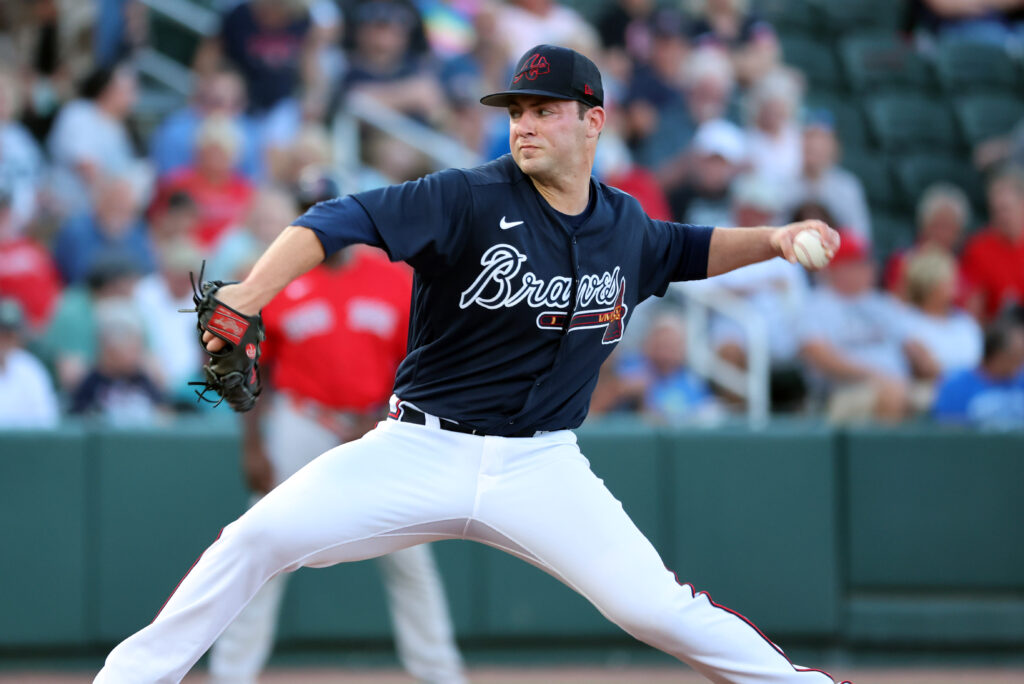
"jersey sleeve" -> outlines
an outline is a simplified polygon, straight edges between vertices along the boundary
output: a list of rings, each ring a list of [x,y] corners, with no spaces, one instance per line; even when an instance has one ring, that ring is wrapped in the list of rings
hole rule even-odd
[[[472,197],[467,179],[461,171],[449,169],[412,181],[359,193],[353,196],[370,218],[383,247],[393,261],[405,261],[419,271],[436,272],[452,265],[457,259],[466,241],[469,221],[465,220],[472,208]]]
[[[311,229],[320,241],[327,256],[353,244],[365,244],[376,247],[383,247],[383,242],[368,214],[352,195],[317,203],[291,224]]]
[[[710,243],[713,227],[682,224],[648,219],[644,237],[641,268],[641,301],[651,296],[663,296],[671,282],[706,278]]]

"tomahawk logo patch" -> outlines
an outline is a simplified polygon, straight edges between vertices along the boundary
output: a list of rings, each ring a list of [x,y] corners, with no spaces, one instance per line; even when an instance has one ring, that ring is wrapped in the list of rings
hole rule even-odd
[[[515,83],[519,82],[524,76],[529,80],[534,80],[540,75],[544,75],[550,73],[550,66],[548,60],[538,53],[534,53],[526,62],[523,67],[515,76],[511,82]]]

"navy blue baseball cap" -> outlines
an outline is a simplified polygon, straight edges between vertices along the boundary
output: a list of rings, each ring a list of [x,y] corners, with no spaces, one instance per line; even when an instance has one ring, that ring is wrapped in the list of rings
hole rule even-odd
[[[603,89],[599,70],[591,60],[576,51],[558,46],[542,44],[528,50],[517,64],[508,90],[483,96],[479,101],[484,105],[500,107],[508,106],[512,98],[519,95],[535,95],[578,101],[590,106],[603,106]]]

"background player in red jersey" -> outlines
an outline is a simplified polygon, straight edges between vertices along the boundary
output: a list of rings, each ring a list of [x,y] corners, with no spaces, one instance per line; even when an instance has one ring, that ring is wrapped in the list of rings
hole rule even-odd
[[[245,417],[244,465],[247,482],[257,499],[325,451],[361,436],[383,416],[396,368],[405,354],[412,275],[407,266],[392,264],[377,251],[358,247],[340,252],[287,287],[263,311],[267,337],[263,359],[268,364],[271,394]],[[423,544],[380,557],[400,661],[413,677],[428,684],[460,684],[465,681],[442,586],[429,546]],[[210,654],[211,680],[217,684],[247,684],[255,682],[271,651],[277,619],[288,575],[283,573],[267,583],[217,641]]]

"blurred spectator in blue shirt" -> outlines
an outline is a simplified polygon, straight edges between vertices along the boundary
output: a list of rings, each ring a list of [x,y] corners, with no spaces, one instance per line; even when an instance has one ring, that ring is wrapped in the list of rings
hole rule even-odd
[[[419,24],[419,17],[415,10],[393,0],[382,0],[374,2],[363,2],[353,9],[353,49],[349,56],[349,68],[340,81],[330,112],[350,93],[359,91],[398,111],[431,124],[442,124],[447,114],[447,106],[437,71],[414,50],[412,44],[413,31]]]
[[[0,298],[0,428],[20,428],[53,427],[58,423],[58,401],[52,382],[42,363],[22,346],[25,320],[17,300]]]
[[[111,69],[101,69],[92,73],[81,86],[81,97],[66,104],[59,112],[47,141],[53,168],[53,194],[65,216],[88,210],[103,177],[110,175],[131,177],[140,193],[148,189],[150,182],[148,163],[137,157],[127,123],[137,98],[137,81],[135,73],[128,65],[123,64]]]
[[[700,16],[692,28],[692,37],[695,44],[701,46],[715,46],[728,52],[733,63],[740,83],[744,86],[750,86],[779,64],[780,49],[774,29],[771,24],[750,11],[750,0],[693,0],[692,2]]]
[[[597,413],[608,409],[636,411],[657,422],[671,424],[691,423],[709,419],[721,415],[721,408],[712,395],[705,381],[687,367],[687,353],[685,325],[675,313],[661,313],[652,322],[646,333],[640,353],[629,355],[619,360],[613,368],[613,379],[604,378],[604,386],[598,396]]]
[[[6,68],[0,66],[0,187],[5,188],[10,195],[11,218],[16,232],[20,232],[28,222],[34,218],[38,207],[37,197],[44,166],[44,159],[38,144],[26,128],[16,120],[21,110],[22,94],[17,77]]]
[[[150,153],[160,180],[171,173],[193,165],[195,154],[195,142],[200,125],[208,116],[219,115],[225,117],[233,122],[241,133],[241,144],[235,170],[254,182],[263,176],[259,128],[246,114],[245,86],[238,72],[228,69],[219,69],[209,74],[197,76],[193,97],[187,106],[171,113],[164,119],[154,133],[150,145]]]
[[[242,74],[246,84],[249,107],[253,113],[262,115],[287,100],[298,97],[303,81],[308,86],[316,82],[317,55],[311,18],[303,3],[292,0],[247,0],[239,3],[223,17],[219,34],[203,43],[197,53],[194,68],[200,74],[212,74],[220,65],[222,56]]]
[[[655,169],[684,150],[693,134],[695,124],[691,118],[684,93],[685,66],[690,54],[690,45],[687,38],[687,20],[681,12],[666,7],[653,14],[650,20],[651,46],[648,61],[636,63],[625,98],[623,111],[626,122],[624,133],[634,152],[637,163]]]
[[[1002,0],[911,0],[906,9],[908,27],[925,33],[918,38],[936,38],[943,41],[947,40],[989,43],[1019,51],[1024,33],[1024,10],[1019,4]]]
[[[616,0],[607,7],[597,20],[596,25],[607,56],[615,55],[614,59],[645,60],[649,54],[651,39],[651,18],[657,9],[656,0]]]
[[[65,222],[57,236],[54,247],[54,254],[58,268],[67,284],[76,284],[83,280],[98,256],[105,253],[117,252],[132,260],[140,272],[146,273],[153,270],[155,263],[152,247],[145,224],[138,211],[138,202],[132,182],[126,177],[106,177],[98,182],[94,211],[74,215]]]
[[[991,325],[985,335],[983,360],[978,368],[962,370],[946,377],[940,385],[931,413],[937,421],[993,428],[1024,428],[1024,327],[1019,320],[1004,318]]]
[[[69,391],[77,386],[95,361],[97,354],[97,326],[95,314],[96,307],[102,302],[111,299],[126,301],[130,298],[138,278],[138,272],[133,262],[116,253],[100,255],[93,263],[83,284],[66,288],[57,304],[56,309],[40,342],[40,351],[54,368],[59,387],[63,391]]]
[[[142,323],[132,308],[130,300],[110,299],[97,306],[96,315],[98,342],[98,354],[94,365],[75,389],[71,397],[69,413],[94,417],[114,425],[140,425],[152,424],[162,411],[164,399],[146,368],[145,341]]]
[[[745,165],[747,156],[745,138],[741,129],[729,121],[718,119],[704,123],[698,129],[687,153],[686,174],[668,196],[674,220],[697,225],[727,226],[732,224],[732,186]]]
[[[135,50],[145,43],[149,36],[149,25],[148,8],[139,0],[94,0],[97,6],[97,13],[93,27],[93,38],[96,63],[100,66],[110,66],[122,59],[130,57]]]

